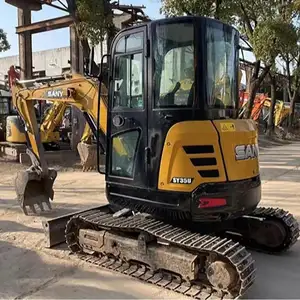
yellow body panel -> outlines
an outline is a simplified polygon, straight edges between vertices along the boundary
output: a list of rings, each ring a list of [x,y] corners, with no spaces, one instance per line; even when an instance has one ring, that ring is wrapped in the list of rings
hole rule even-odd
[[[220,140],[221,146],[224,156],[225,165],[229,181],[233,181],[246,179],[254,177],[259,174],[259,166],[258,159],[236,160],[235,157],[235,147],[239,145],[257,145],[258,141],[257,140],[258,137],[255,122],[252,120],[246,120],[238,119],[240,120],[228,121],[223,120],[217,121],[213,121],[217,129],[220,133]],[[233,131],[222,131],[222,125],[224,128],[224,124],[228,124],[227,127],[230,127],[234,122],[235,130]]]
[[[21,132],[20,131],[17,125],[13,122],[7,122],[6,125],[7,126],[6,133],[6,141],[12,143],[19,143],[21,144],[26,143],[26,138],[25,133]]]
[[[188,121],[178,123],[171,127],[166,137],[162,154],[158,185],[158,189],[168,191],[191,192],[200,185],[204,183],[209,183],[241,180],[253,177],[259,175],[259,169],[258,158],[252,158],[244,160],[236,160],[235,151],[235,147],[241,145],[253,145],[257,144],[257,133],[254,121],[250,120],[221,120],[219,121]],[[204,146],[206,145],[212,145],[215,153],[187,154],[182,146]],[[194,166],[190,159],[192,158],[215,158],[217,163],[213,166]],[[216,177],[201,177],[198,171],[202,170],[218,170],[220,176]],[[171,182],[173,177],[182,178],[193,178],[192,184],[179,184]],[[219,142],[219,137],[218,133],[219,131],[221,148]],[[225,167],[222,156],[222,152],[224,157]]]
[[[169,131],[166,138],[162,155],[158,186],[159,189],[164,190],[188,192],[193,190],[202,183],[207,182],[219,182],[226,181],[226,176],[218,143],[218,134],[210,121],[187,121],[175,124]],[[189,159],[193,157],[215,157],[217,161],[217,167],[213,167],[219,170],[220,176],[217,178],[206,178],[204,179],[199,175],[198,170],[204,170],[211,169],[211,167],[195,167]],[[205,154],[193,154],[187,155],[182,147],[190,145],[213,145],[215,153]],[[194,178],[192,184],[188,185],[180,185],[171,183],[172,177],[190,177]]]

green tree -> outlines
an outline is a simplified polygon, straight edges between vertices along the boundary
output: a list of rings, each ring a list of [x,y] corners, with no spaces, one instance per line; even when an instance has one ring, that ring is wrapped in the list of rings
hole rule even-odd
[[[291,23],[285,22],[290,20],[284,20],[281,16],[275,20],[268,20],[259,24],[255,29],[252,36],[251,43],[257,59],[263,61],[266,66],[272,66],[269,70],[269,75],[271,87],[271,103],[268,121],[267,124],[267,135],[270,136],[274,133],[274,113],[276,102],[276,64],[275,62],[282,52],[295,53],[297,45],[298,35],[295,26]]]
[[[203,16],[210,17],[224,21],[224,22],[233,23],[235,15],[234,12],[234,1],[230,0],[219,0],[215,1],[211,0],[200,1],[186,0],[188,1],[172,0],[162,0],[161,14],[162,13],[169,17],[183,15],[199,15]]]
[[[0,29],[0,52],[4,52],[10,49],[10,45],[7,39],[7,34],[2,30],[4,29]]]
[[[245,35],[253,46],[253,52],[256,58],[255,67],[250,82],[250,95],[245,116],[246,118],[250,117],[256,93],[267,74],[271,72],[271,83],[275,83],[274,74],[271,70],[275,63],[275,60],[283,49],[293,49],[296,41],[296,33],[292,22],[298,15],[298,10],[294,0],[272,0],[266,1],[260,0],[250,1],[235,1],[239,3],[241,14],[237,13],[238,17],[237,23],[239,28]],[[265,66],[262,71],[260,70],[262,61]],[[274,102],[271,107],[274,107]]]
[[[300,0],[295,0],[289,2],[292,2],[287,4],[285,3],[289,1],[282,1],[286,4],[282,9],[282,17],[285,21],[290,22],[291,26],[296,34],[292,33],[289,46],[287,47],[283,47],[280,52],[280,58],[284,61],[285,65],[285,71],[287,78],[286,84],[287,82],[286,88],[288,92],[288,96],[290,103],[290,110],[289,115],[288,130],[292,129],[295,108],[295,104],[299,98],[300,86],[300,28],[299,24],[300,12]],[[290,39],[287,36],[286,39]]]
[[[70,13],[73,17],[76,30],[81,42],[84,57],[89,57],[91,51],[88,40],[91,42],[92,47],[102,42],[107,36],[107,45],[108,51],[116,30],[113,21],[113,14],[112,5],[109,0],[67,0],[68,9]],[[98,66],[92,61],[94,72],[98,72]]]
[[[287,39],[289,30],[285,35],[281,33],[290,28],[285,24],[289,24],[297,9],[294,0],[238,0],[200,1],[188,0],[184,1],[178,0],[162,0],[162,7],[161,11],[168,16],[182,15],[184,14],[199,15],[216,18],[233,25],[238,28],[242,35],[253,45],[253,52],[256,58],[250,82],[250,92],[249,99],[245,115],[246,119],[250,117],[256,93],[264,79],[269,72],[279,52],[282,45]],[[265,64],[261,72],[262,58]],[[284,42],[280,41],[282,36],[284,37]],[[283,28],[279,27],[284,24]]]
[[[80,37],[89,39],[93,47],[103,41],[106,35],[114,29],[113,18],[113,13],[111,5],[110,0],[75,0],[76,8],[76,12],[77,22],[76,24],[78,31]]]
[[[294,115],[295,105],[299,98],[300,88],[300,47],[298,42],[297,45],[296,51],[284,51],[281,55],[282,58],[285,63],[285,70],[287,78],[287,83],[286,87],[288,92],[288,96],[290,101],[290,109],[289,116],[288,129],[291,130],[293,122]],[[300,40],[300,36],[298,35],[299,36],[299,40]]]

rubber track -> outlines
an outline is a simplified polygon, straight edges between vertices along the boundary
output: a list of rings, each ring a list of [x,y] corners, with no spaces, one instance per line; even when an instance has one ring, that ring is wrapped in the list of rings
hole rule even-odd
[[[139,279],[174,291],[197,299],[213,300],[214,299],[236,299],[241,297],[254,282],[256,273],[253,258],[246,248],[238,243],[226,238],[209,235],[203,235],[185,230],[151,218],[147,218],[140,214],[128,217],[113,217],[111,213],[106,213],[98,209],[75,216],[71,218],[66,227],[66,240],[70,249],[78,249],[77,245],[68,238],[69,234],[77,234],[71,232],[74,228],[74,224],[85,222],[97,228],[115,229],[124,231],[145,232],[179,247],[202,253],[213,253],[223,258],[228,259],[235,268],[239,276],[239,287],[233,296],[223,291],[217,290],[208,284],[204,283],[191,285],[185,282],[179,282],[178,279],[171,278],[159,273],[154,273],[150,270],[141,270],[145,268],[135,265],[130,265],[126,262],[121,262],[105,256],[99,258],[92,255],[79,253],[79,258],[88,262],[123,273],[130,275]]]
[[[271,219],[279,219],[284,225],[287,230],[287,238],[284,243],[280,248],[275,251],[264,251],[266,250],[250,245],[252,244],[246,246],[251,248],[257,251],[271,254],[275,253],[284,252],[293,246],[297,241],[299,237],[299,225],[297,221],[292,214],[284,210],[279,208],[265,207],[259,207],[254,210],[254,212],[248,215],[260,218]]]

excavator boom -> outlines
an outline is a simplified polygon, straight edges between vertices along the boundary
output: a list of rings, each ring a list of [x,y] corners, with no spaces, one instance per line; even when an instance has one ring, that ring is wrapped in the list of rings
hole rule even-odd
[[[31,84],[36,81],[19,81],[16,79],[12,84],[13,103],[24,122],[26,130],[26,135],[30,149],[27,150],[32,162],[32,166],[28,169],[18,174],[15,184],[18,200],[23,210],[27,214],[26,206],[29,206],[34,213],[36,212],[34,205],[37,204],[43,210],[41,203],[45,202],[49,208],[51,208],[49,200],[53,200],[53,185],[57,174],[55,170],[48,167],[45,157],[42,142],[46,137],[42,135],[45,132],[51,132],[61,119],[67,105],[72,105],[80,109],[83,113],[87,121],[89,128],[86,132],[85,137],[91,133],[96,136],[96,122],[98,106],[98,82],[94,80],[78,75],[73,75],[72,77],[56,81],[51,78],[46,84],[36,87]],[[39,130],[35,113],[34,104],[34,100],[45,100],[55,103],[42,125]],[[105,141],[107,110],[105,102],[105,98],[108,93],[104,86],[102,89],[103,93],[100,103],[100,139],[103,152],[105,148]],[[96,146],[81,143],[78,147],[79,152],[85,163],[84,168],[89,164],[91,156],[94,163],[95,159]],[[90,147],[93,147],[91,151]]]

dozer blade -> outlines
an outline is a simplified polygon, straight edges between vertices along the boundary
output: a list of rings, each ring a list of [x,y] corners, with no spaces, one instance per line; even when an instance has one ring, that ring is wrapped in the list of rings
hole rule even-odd
[[[97,166],[97,146],[93,144],[88,144],[81,142],[77,144],[77,150],[78,150],[81,161],[82,169],[84,172],[87,171],[96,170]]]
[[[27,206],[35,214],[37,213],[36,208],[36,204],[40,209],[41,211],[45,211],[44,203],[47,209],[51,210],[50,198],[52,201],[54,196],[53,185],[56,178],[57,174],[56,170],[52,169],[48,169],[48,175],[45,175],[40,171],[31,168],[24,171],[18,172],[15,182],[15,188],[17,196],[17,200],[25,215],[28,215]]]

